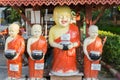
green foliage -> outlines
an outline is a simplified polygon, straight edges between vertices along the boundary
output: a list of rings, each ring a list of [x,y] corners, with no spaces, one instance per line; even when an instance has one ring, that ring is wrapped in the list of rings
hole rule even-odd
[[[9,23],[12,23],[18,21],[19,23],[21,18],[20,15],[16,10],[11,7],[8,7],[4,10],[7,11],[8,11],[9,15],[7,17]]]
[[[96,11],[94,11],[92,12],[92,16],[93,20],[96,19],[96,18],[100,12],[100,10]]]
[[[100,18],[99,22],[104,22],[104,20],[109,20],[111,12],[111,10],[110,9],[106,9],[104,13]],[[101,13],[101,10],[97,10],[99,11],[94,11],[92,12],[92,16],[93,20],[97,18],[96,17]]]
[[[109,22],[111,21],[104,23],[97,23],[98,27],[99,25],[99,30],[108,31],[112,32],[112,33],[120,35],[120,25],[114,25],[111,23]]]
[[[103,61],[104,61],[109,64],[115,67],[115,68],[120,70],[120,57],[119,59],[120,55],[120,36],[112,33],[110,32],[103,31],[99,31],[99,35],[102,36],[100,37],[107,36],[107,40],[103,48],[103,53],[102,57]]]
[[[120,11],[120,6],[118,6],[118,10]]]

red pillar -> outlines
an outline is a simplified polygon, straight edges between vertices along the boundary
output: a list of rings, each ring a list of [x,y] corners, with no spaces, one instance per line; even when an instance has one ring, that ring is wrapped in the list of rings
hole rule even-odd
[[[85,12],[86,24],[86,34],[88,37],[88,29],[89,27],[92,23],[92,6],[90,5],[85,5]]]

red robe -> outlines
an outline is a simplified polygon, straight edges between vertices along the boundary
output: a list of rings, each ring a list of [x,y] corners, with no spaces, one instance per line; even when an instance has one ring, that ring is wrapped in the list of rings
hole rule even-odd
[[[36,70],[35,67],[35,63],[44,63],[44,59],[36,60],[32,60],[30,57],[29,60],[29,74],[30,78],[42,78],[43,76],[43,72],[45,72],[41,69],[42,70]],[[46,39],[42,36],[39,37],[41,38],[32,44],[31,45],[30,49],[32,53],[33,50],[42,50],[44,54],[44,56],[47,50],[47,44]]]
[[[54,54],[53,60],[52,71],[56,72],[60,70],[64,70],[62,71],[65,72],[69,70],[77,71],[76,58],[76,48],[75,47],[69,50],[62,50],[58,48],[54,48],[54,52],[53,56]],[[80,37],[79,32],[77,26],[76,26],[72,24],[69,26],[69,29],[67,33],[71,34],[70,35],[70,40],[72,43],[77,42],[79,47],[80,43],[80,39],[79,35]],[[60,37],[55,40],[53,41],[57,43],[61,42],[61,38]],[[72,55],[71,56],[68,54],[72,53]]]
[[[25,45],[24,40],[21,36],[17,35],[16,38],[8,43],[7,49],[11,49],[16,50],[17,53],[21,53],[20,54],[17,59],[13,60],[7,60],[8,72],[8,76],[11,77],[17,78],[21,78],[22,70],[22,54],[23,54],[25,49]],[[17,71],[11,71],[10,68],[10,64],[17,64],[19,66],[19,70]]]
[[[84,59],[84,70],[85,78],[97,78],[98,74],[98,70],[91,70],[91,65],[92,63],[99,64],[99,63],[98,59],[97,61],[90,61],[85,54]],[[97,51],[102,53],[102,49],[103,45],[102,44],[102,40],[98,37],[97,37],[94,42],[93,42],[87,46],[87,50],[89,54],[90,52],[91,51]]]

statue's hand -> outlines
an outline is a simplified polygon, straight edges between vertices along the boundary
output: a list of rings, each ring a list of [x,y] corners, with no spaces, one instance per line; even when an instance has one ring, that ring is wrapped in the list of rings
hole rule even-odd
[[[32,55],[28,56],[33,60],[36,60],[34,59],[33,59]]]
[[[72,44],[71,42],[68,46],[68,49],[72,49],[74,46],[73,42]]]
[[[91,61],[94,61],[89,57],[88,55],[88,59]]]
[[[58,45],[57,47],[60,49],[63,49],[63,45],[59,44]]]
[[[78,43],[76,42],[72,42],[74,43],[70,43],[68,46],[69,49],[73,49],[71,48],[76,47],[78,46]]]
[[[88,52],[86,55],[88,59],[88,60],[93,61],[88,54]]]
[[[19,55],[18,54],[11,60],[13,60],[17,59]]]

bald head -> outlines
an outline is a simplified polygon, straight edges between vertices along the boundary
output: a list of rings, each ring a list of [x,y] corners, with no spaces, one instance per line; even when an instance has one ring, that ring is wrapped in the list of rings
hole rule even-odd
[[[31,34],[34,36],[40,36],[42,32],[42,29],[41,25],[36,24],[32,26],[31,30]]]
[[[19,32],[19,30],[20,26],[18,24],[14,23],[10,25],[8,29],[9,30],[9,34],[11,37],[15,37]]]
[[[98,27],[95,25],[91,25],[89,28],[88,34],[89,34],[91,38],[96,38],[98,35]]]
[[[41,25],[37,24],[33,25],[31,29],[34,30],[34,29],[38,29],[42,30],[42,29]]]
[[[96,30],[98,31],[98,27],[96,25],[92,25],[89,27],[89,31]]]
[[[72,15],[71,17],[71,9],[67,6],[56,6],[54,9],[53,14],[53,18],[56,24],[59,25],[60,23],[59,24],[60,19],[62,19],[66,17],[70,19],[71,19]],[[70,22],[70,21],[69,20],[69,22]]]
[[[20,26],[18,24],[14,23],[12,24],[10,24],[9,29],[13,28],[14,29],[18,31],[19,31]]]
[[[56,15],[62,12],[66,12],[71,14],[71,9],[67,6],[56,6],[54,9],[54,10],[53,14]]]

